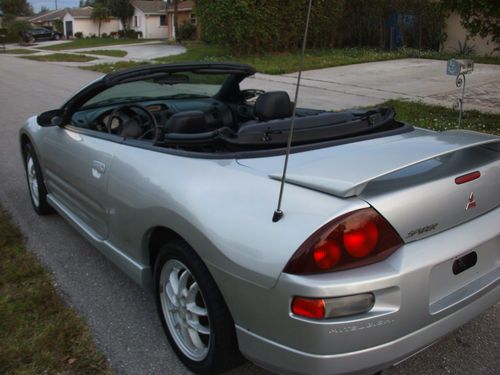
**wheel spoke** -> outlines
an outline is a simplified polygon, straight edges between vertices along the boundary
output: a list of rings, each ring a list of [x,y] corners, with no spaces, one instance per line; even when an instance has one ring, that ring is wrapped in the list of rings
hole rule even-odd
[[[190,302],[194,302],[196,298],[196,296],[199,291],[199,287],[196,281],[190,287],[187,296],[187,301]]]
[[[175,295],[178,295],[179,291],[179,288],[178,269],[174,268],[170,274],[169,277],[169,286],[170,284]]]
[[[199,306],[197,305],[193,302],[194,303],[188,303],[186,306],[187,310],[195,315],[204,317],[208,316],[207,309]]]
[[[178,307],[178,305],[174,290],[173,289],[172,284],[169,282],[166,287],[165,290],[165,292],[169,300],[170,304],[176,307]]]
[[[187,286],[188,277],[189,278],[191,274],[190,273],[186,268],[182,273],[179,279],[177,295],[179,298],[182,294],[183,296],[186,292]]]
[[[208,335],[210,334],[210,330],[209,328],[202,325],[197,321],[191,320],[187,320],[187,325],[191,328],[197,332],[201,334]]]

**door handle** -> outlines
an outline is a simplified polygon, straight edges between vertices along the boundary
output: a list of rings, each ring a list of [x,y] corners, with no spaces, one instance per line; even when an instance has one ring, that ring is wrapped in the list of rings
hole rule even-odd
[[[106,165],[103,163],[99,161],[94,160],[92,163],[92,173],[93,177],[98,178],[100,178],[102,174],[104,174],[106,170]]]

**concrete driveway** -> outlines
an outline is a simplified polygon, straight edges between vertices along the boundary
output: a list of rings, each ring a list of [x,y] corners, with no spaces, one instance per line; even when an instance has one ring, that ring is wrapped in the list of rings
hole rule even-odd
[[[455,77],[446,75],[446,61],[423,59],[402,59],[389,61],[358,64],[303,72],[301,90],[302,98],[298,105],[327,109],[342,109],[355,107],[376,105],[390,99],[400,99],[416,101],[422,101],[429,104],[436,104],[451,107],[461,92],[455,85]],[[500,113],[500,65],[476,64],[474,72],[466,77],[466,96],[464,108]],[[296,82],[296,73],[277,76],[257,74],[254,81],[247,82],[247,89],[253,85],[257,88],[287,90],[292,96],[294,91]],[[313,103],[311,97],[316,99]]]
[[[112,46],[108,46],[70,50],[72,52],[82,52],[96,50],[119,50],[126,51],[127,55],[122,59],[131,60],[146,60],[184,53],[186,51],[185,47],[178,45],[169,45],[157,41],[150,43],[132,44],[128,44]]]
[[[37,55],[52,54],[56,52],[68,54],[80,54],[88,51],[105,50],[119,50],[127,52],[126,57],[116,57],[100,55],[86,54],[96,58],[96,60],[82,63],[66,62],[53,62],[51,64],[67,66],[85,66],[106,63],[112,63],[120,61],[141,61],[154,59],[167,56],[181,54],[186,51],[185,47],[177,45],[169,45],[164,42],[158,41],[144,41],[143,43],[115,45],[55,51],[45,50],[39,48],[65,43],[69,41],[63,40],[61,41],[44,41],[38,42],[31,46],[23,47],[22,48],[38,51]],[[16,44],[9,44],[6,49],[21,48]]]
[[[63,298],[85,319],[98,346],[108,359],[111,366],[120,374],[189,374],[179,362],[168,345],[161,329],[152,296],[138,287],[94,249],[59,216],[38,217],[31,208],[18,146],[18,129],[28,116],[57,107],[81,86],[98,77],[96,73],[4,56],[0,56],[0,191],[0,203],[10,213],[25,235],[27,248],[36,254],[53,275],[55,284]],[[456,374],[461,375],[478,374],[497,375],[500,368],[500,303],[487,311],[437,344],[398,366],[388,370],[383,374]],[[266,371],[248,363],[230,374],[234,375],[269,374]]]

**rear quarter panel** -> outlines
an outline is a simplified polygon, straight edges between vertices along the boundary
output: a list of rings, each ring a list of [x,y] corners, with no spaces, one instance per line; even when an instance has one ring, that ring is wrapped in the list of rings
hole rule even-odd
[[[276,224],[271,219],[276,206],[280,182],[238,164],[233,160],[210,160],[182,157],[121,144],[117,149],[110,171],[109,190],[115,200],[110,217],[110,242],[144,265],[149,264],[149,253],[143,242],[145,233],[157,226],[164,226],[174,231],[186,240],[208,265],[236,277],[261,286],[270,287],[274,285],[287,261],[304,240],[320,226],[332,218],[349,211],[368,206],[358,199],[341,199],[307,189],[290,185],[286,185],[283,204],[284,218]]]

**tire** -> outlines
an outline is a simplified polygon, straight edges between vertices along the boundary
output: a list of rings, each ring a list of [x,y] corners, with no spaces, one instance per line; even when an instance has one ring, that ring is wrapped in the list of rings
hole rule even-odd
[[[30,197],[32,205],[36,213],[40,215],[47,215],[54,212],[53,208],[47,203],[47,191],[44,182],[42,173],[38,159],[32,145],[28,142],[23,149],[24,163]]]
[[[155,294],[157,306],[164,330],[172,348],[181,361],[192,371],[199,374],[216,374],[236,367],[244,361],[238,349],[234,323],[230,313],[219,290],[205,265],[191,247],[181,240],[175,240],[164,245],[161,249],[155,262],[154,270]]]

